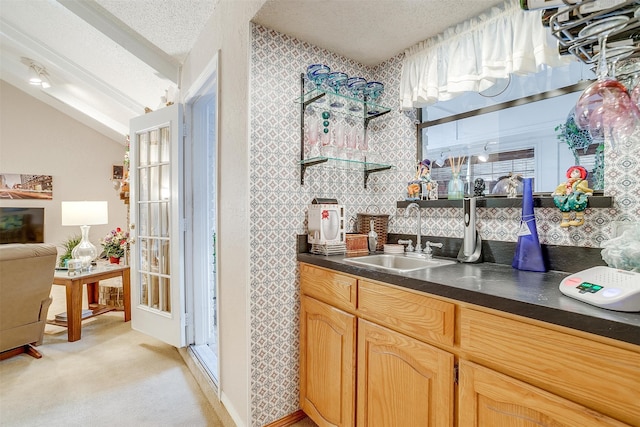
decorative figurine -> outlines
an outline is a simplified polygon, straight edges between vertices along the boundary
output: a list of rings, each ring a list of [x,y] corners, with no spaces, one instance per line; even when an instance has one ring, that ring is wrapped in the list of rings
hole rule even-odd
[[[474,182],[474,196],[476,197],[480,197],[484,196],[484,192],[486,187],[485,184],[484,180],[481,178],[477,178]]]
[[[517,198],[518,179],[520,175],[518,174],[514,174],[510,171],[508,178],[506,191],[507,189],[507,198]]]
[[[554,197],[554,204],[562,211],[562,216],[561,227],[578,226],[584,224],[584,211],[587,205],[588,197],[593,194],[593,190],[589,188],[586,180],[588,173],[584,167],[575,165],[570,167],[567,171],[566,175],[568,179],[565,183],[560,184],[551,195]],[[570,220],[570,212],[575,212],[575,218]]]
[[[413,180],[408,182],[407,191],[407,196],[406,200],[418,200],[422,199],[426,200],[429,199],[429,194],[433,193],[434,186],[436,195],[434,199],[437,199],[437,182],[431,179],[430,172],[430,160],[426,159],[417,165],[415,174]]]
[[[419,176],[422,183],[422,200],[438,200],[438,182],[431,177],[430,170],[431,160],[425,159],[418,165],[419,171]]]
[[[411,181],[408,183],[407,190],[407,200],[418,200],[420,199],[420,195],[421,189],[420,181]]]

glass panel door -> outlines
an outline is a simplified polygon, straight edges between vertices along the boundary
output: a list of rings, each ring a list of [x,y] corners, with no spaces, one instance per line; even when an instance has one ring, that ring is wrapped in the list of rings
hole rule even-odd
[[[132,220],[131,231],[133,238],[131,257],[132,310],[132,327],[177,347],[185,346],[183,272],[180,256],[184,243],[180,225],[183,217],[183,206],[180,196],[182,189],[182,106],[174,105],[131,120],[131,216]]]

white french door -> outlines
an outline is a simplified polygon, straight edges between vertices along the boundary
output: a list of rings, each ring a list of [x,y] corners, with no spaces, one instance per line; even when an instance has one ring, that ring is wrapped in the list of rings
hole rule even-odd
[[[175,104],[171,106],[131,119],[130,140],[130,207],[132,244],[130,253],[131,275],[132,328],[177,347],[186,346],[185,329],[184,263],[184,231],[185,227],[183,193],[183,105]]]

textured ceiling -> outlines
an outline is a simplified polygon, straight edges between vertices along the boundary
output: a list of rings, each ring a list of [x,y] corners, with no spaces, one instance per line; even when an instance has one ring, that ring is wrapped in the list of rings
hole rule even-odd
[[[157,109],[166,91],[177,91],[179,69],[220,0],[0,0],[0,78],[116,140],[124,141],[131,118],[143,114],[145,107]],[[502,1],[493,0],[268,0],[253,20],[257,23],[350,58],[365,65],[375,65],[397,55],[409,47]],[[51,88],[45,90],[27,83],[27,68],[25,57],[34,60],[46,68],[52,84]]]
[[[98,4],[163,51],[182,63],[191,49],[202,29],[211,15],[216,5],[221,0],[137,0],[133,1],[113,0],[95,0]]]
[[[267,0],[252,21],[269,28],[284,33],[352,59],[365,65],[376,65],[402,52],[406,49],[443,31],[447,28],[479,14],[481,12],[503,2],[503,0],[296,0]]]

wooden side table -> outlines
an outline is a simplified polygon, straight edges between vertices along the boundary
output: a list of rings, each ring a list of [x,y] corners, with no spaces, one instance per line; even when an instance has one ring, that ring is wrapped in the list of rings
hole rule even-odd
[[[96,267],[90,271],[71,276],[65,271],[56,271],[53,281],[54,285],[66,286],[67,321],[48,320],[47,323],[68,328],[68,341],[73,342],[81,339],[81,324],[82,320],[97,316],[117,309],[117,307],[99,304],[99,281],[117,277],[122,277],[124,305],[124,322],[131,321],[130,276],[130,270],[129,266],[114,265],[110,264]],[[87,287],[88,303],[92,314],[82,317],[82,301],[83,287],[86,283]]]

